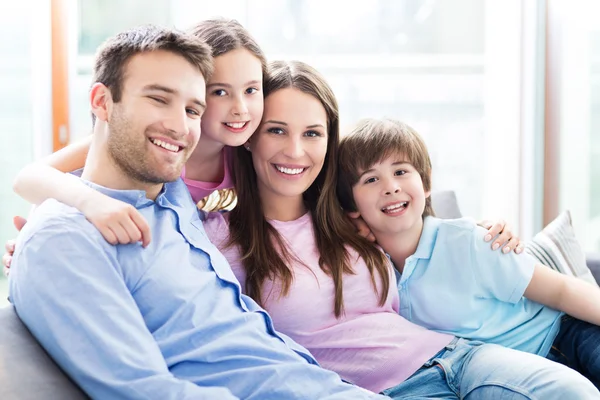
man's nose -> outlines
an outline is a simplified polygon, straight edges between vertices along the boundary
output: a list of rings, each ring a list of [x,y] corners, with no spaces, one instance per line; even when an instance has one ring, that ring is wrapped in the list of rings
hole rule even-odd
[[[180,137],[189,134],[189,124],[187,112],[185,109],[181,110],[177,109],[173,109],[169,114],[163,124],[165,128],[174,134]]]

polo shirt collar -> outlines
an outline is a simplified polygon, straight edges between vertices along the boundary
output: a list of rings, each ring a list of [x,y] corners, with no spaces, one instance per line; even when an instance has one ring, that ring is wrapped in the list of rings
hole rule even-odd
[[[412,257],[417,258],[424,259],[428,259],[431,257],[441,220],[431,216],[425,218],[421,235],[417,249]]]

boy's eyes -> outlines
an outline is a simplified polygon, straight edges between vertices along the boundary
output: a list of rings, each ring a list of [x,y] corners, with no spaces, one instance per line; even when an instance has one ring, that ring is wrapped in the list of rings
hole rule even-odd
[[[397,170],[396,172],[395,170],[395,175],[398,176],[400,176],[405,174],[408,172],[405,170]]]
[[[371,178],[367,178],[364,182],[366,184],[373,183],[377,181],[377,178],[375,177],[369,177]]]
[[[226,91],[223,89],[218,89],[212,92],[214,96],[215,95],[218,96],[222,96],[226,95]]]

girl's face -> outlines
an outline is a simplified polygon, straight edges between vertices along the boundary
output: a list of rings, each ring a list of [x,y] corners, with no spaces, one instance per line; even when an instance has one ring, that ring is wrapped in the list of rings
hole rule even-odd
[[[292,197],[301,197],[315,180],[322,169],[327,151],[328,137],[326,112],[320,101],[312,96],[294,88],[285,88],[272,93],[265,99],[265,110],[262,122],[255,135],[250,139],[249,146],[258,180],[259,192],[265,203],[279,198],[288,200]]]
[[[201,140],[208,140],[231,146],[239,146],[245,143],[258,127],[263,113],[262,68],[260,60],[250,52],[242,47],[228,52],[219,56],[214,59],[214,72],[206,88],[206,99],[207,107],[202,117],[201,124]]]

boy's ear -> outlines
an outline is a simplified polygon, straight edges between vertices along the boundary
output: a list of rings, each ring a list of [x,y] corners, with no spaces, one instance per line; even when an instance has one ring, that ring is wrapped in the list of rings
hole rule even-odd
[[[99,120],[108,121],[110,105],[112,104],[112,98],[110,90],[102,83],[95,83],[92,87],[90,91],[90,99],[91,109],[93,113]]]

